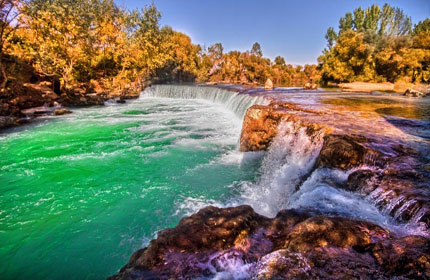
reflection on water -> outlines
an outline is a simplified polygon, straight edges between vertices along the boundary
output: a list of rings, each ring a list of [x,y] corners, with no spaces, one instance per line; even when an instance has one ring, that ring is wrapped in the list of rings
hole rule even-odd
[[[396,116],[404,118],[415,119],[429,119],[430,113],[430,109],[428,108],[416,107],[409,106],[407,107],[388,107],[376,109],[375,112],[376,112],[383,115]]]
[[[419,103],[406,100],[402,100],[383,98],[368,98],[364,97],[356,98],[340,98],[339,97],[322,100],[322,103],[331,105],[340,106],[339,110],[345,110],[365,112],[373,112],[384,115],[413,119],[430,119],[430,108],[426,102]]]

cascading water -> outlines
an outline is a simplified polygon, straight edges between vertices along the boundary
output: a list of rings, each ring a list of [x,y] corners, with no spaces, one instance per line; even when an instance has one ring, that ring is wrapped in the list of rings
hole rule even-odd
[[[195,99],[206,100],[216,104],[222,104],[227,109],[233,112],[241,119],[243,118],[248,108],[255,104],[267,104],[270,102],[262,96],[253,96],[246,94],[242,94],[219,88],[206,86],[187,86],[165,85],[156,85],[146,89],[143,93],[143,96],[189,99]]]
[[[243,185],[243,194],[244,202],[253,206],[257,212],[267,216],[273,217],[281,210],[287,208],[290,204],[289,199],[300,185],[313,167],[316,158],[322,145],[322,133],[318,131],[315,135],[307,136],[306,127],[301,127],[292,122],[284,122],[280,124],[279,130],[270,147],[263,159],[260,171],[261,176],[256,183],[251,183],[245,182]]]
[[[311,210],[317,213],[367,220],[402,234],[412,233],[425,235],[429,233],[413,220],[403,226],[395,222],[396,215],[390,215],[390,211],[396,206],[396,201],[390,201],[388,208],[378,207],[378,204],[390,193],[378,193],[378,189],[367,197],[363,197],[356,193],[346,191],[337,187],[346,183],[348,175],[355,170],[343,171],[324,168],[313,169],[317,157],[322,146],[324,133],[318,129],[309,135],[306,128],[297,123],[289,121],[281,123],[277,135],[266,153],[256,152],[240,153],[235,151],[236,160],[242,164],[248,160],[262,158],[259,176],[255,182],[249,181],[240,182],[240,196],[230,199],[227,204],[203,198],[188,197],[180,202],[179,209],[190,215],[206,205],[225,206],[235,206],[243,204],[249,204],[260,214],[273,217],[282,209],[298,208]],[[144,96],[189,99],[200,99],[223,105],[227,109],[233,111],[242,119],[245,115],[247,108],[255,104],[268,104],[269,102],[262,97],[256,97],[227,90],[213,87],[156,85],[144,91]],[[402,208],[406,208],[415,202],[409,200]],[[402,209],[396,208],[397,212],[401,213]],[[367,160],[372,163],[372,158]]]
[[[378,201],[363,197],[356,193],[346,191],[337,187],[346,183],[348,176],[353,170],[346,171],[324,168],[312,169],[321,149],[324,135],[321,131],[315,131],[312,135],[308,135],[306,128],[293,122],[284,122],[280,124],[278,135],[274,139],[266,154],[264,155],[260,169],[260,177],[255,183],[249,182],[242,182],[241,200],[235,204],[249,204],[259,213],[273,218],[281,209],[303,209],[327,215],[340,216],[370,221],[383,227],[402,234],[418,234],[427,235],[428,233],[413,221],[404,225],[395,222],[395,218],[390,216],[389,210],[377,208]]]

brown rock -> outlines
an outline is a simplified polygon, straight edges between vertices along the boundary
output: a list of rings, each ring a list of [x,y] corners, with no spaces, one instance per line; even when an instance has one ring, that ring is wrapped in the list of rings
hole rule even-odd
[[[17,117],[9,116],[0,116],[0,129],[9,127],[14,126],[18,124],[19,124],[19,119]]]
[[[53,114],[54,116],[61,115],[70,114],[73,112],[65,108],[59,108],[61,109],[56,109]]]
[[[180,252],[183,251],[195,253],[201,252],[207,250],[214,251],[230,248],[234,243],[237,237],[244,232],[249,233],[253,231],[260,223],[268,219],[255,213],[250,206],[243,205],[235,208],[228,208],[222,209],[211,206],[204,208],[192,216],[182,219],[176,227],[172,229],[166,229],[160,232],[157,239],[152,241],[143,255],[136,260],[135,264],[140,267],[151,268],[162,264],[163,257],[167,252],[174,251]]]
[[[325,136],[323,146],[319,155],[316,165],[320,168],[322,166],[332,168],[337,168],[347,170],[360,165],[364,162],[365,158],[366,150],[362,143],[365,139],[357,136],[341,135],[330,134]]]
[[[430,240],[421,236],[407,236],[407,237],[391,240],[383,240],[371,246],[370,252],[388,275],[396,275],[409,278],[407,279],[430,279]]]
[[[371,240],[371,235],[381,235],[385,237],[387,236],[386,232],[381,228],[370,223],[354,221],[344,218],[333,218],[321,216],[317,216],[308,219],[296,225],[289,235],[286,238],[285,248],[289,249],[296,252],[307,252],[315,249],[315,248],[331,246],[333,247],[342,248],[357,246],[362,246],[370,244]],[[362,231],[365,227],[368,231]]]
[[[251,266],[250,276],[259,279],[347,279],[355,278],[366,279],[387,279],[402,277],[429,279],[429,239],[423,237],[413,236],[398,238],[378,226],[368,222],[352,220],[346,218],[317,216],[295,210],[282,210],[275,218],[271,219],[258,215],[248,205],[223,209],[210,206],[189,217],[183,218],[175,228],[163,230],[158,234],[158,238],[150,242],[149,246],[134,253],[131,257],[129,263],[109,279],[188,279],[210,277],[216,271],[223,271],[222,264],[231,261],[241,261]]]
[[[266,150],[269,146],[273,138],[277,135],[279,124],[283,118],[284,114],[273,109],[273,106],[255,105],[247,109],[247,111],[243,122],[240,140],[240,151],[255,151]]]
[[[273,81],[272,83],[271,79],[268,78],[266,81],[265,85],[265,89],[268,90],[272,90],[273,88]]]
[[[423,97],[427,96],[427,94],[411,88],[409,88],[405,91],[404,96],[411,97]]]

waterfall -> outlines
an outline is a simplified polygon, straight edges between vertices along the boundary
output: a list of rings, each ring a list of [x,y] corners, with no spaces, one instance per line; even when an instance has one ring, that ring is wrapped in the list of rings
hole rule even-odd
[[[254,96],[247,94],[243,94],[215,87],[207,86],[197,86],[175,85],[155,85],[144,89],[143,96],[171,98],[190,99],[196,99],[207,100],[224,106],[235,113],[239,118],[243,119],[247,109],[255,104],[269,104],[268,100],[261,96]]]
[[[272,217],[276,215],[279,211],[288,207],[290,203],[289,199],[307,176],[311,170],[322,146],[322,141],[323,133],[317,130],[314,135],[307,135],[306,128],[293,122],[284,122],[280,124],[279,130],[263,160],[260,170],[261,176],[256,183],[247,183],[243,185],[243,196],[246,203],[252,205],[257,212]]]
[[[323,131],[317,130],[310,133],[299,122],[285,121],[279,125],[278,132],[267,151],[254,153],[250,152],[243,155],[243,159],[262,155],[262,160],[256,181],[241,181],[240,186],[240,193],[238,198],[231,201],[225,206],[234,206],[242,204],[247,204],[252,206],[256,212],[266,216],[273,217],[282,209],[306,209],[312,212],[327,215],[341,216],[369,221],[402,234],[415,234],[428,235],[427,231],[418,221],[424,214],[414,200],[408,201],[402,196],[394,200],[390,196],[390,192],[384,192],[378,188],[368,196],[344,190],[341,186],[346,184],[348,177],[354,170],[345,171],[326,168],[315,168],[315,162],[322,147],[324,135]],[[247,109],[254,104],[267,104],[271,102],[261,96],[256,96],[215,87],[201,86],[156,85],[146,89],[141,97],[153,97],[206,100],[221,105],[235,113],[239,118],[243,119]],[[406,223],[398,223],[398,218],[407,209],[414,213],[414,217]],[[197,207],[193,207],[194,211],[206,204],[213,204],[212,200]]]
[[[287,121],[281,123],[277,134],[263,158],[259,173],[261,174],[256,182],[243,182],[241,194],[240,204],[250,204],[255,211],[266,216],[273,217],[282,209],[305,209],[314,213],[332,216],[341,216],[356,219],[369,221],[401,234],[418,234],[426,237],[429,233],[415,218],[406,223],[397,223],[395,214],[391,213],[395,205],[404,200],[404,197],[400,197],[398,202],[393,202],[393,207],[385,209],[379,207],[380,202],[377,198],[371,199],[364,197],[358,193],[346,191],[342,187],[347,181],[349,174],[355,170],[345,171],[327,168],[314,168],[315,161],[319,154],[322,146],[324,133],[320,131],[315,131],[310,135],[300,123]],[[410,201],[407,208],[413,208],[415,201]],[[420,211],[416,216],[423,215]]]

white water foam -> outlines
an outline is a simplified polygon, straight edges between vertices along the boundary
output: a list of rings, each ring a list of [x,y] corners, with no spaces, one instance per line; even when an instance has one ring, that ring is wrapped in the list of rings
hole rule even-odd
[[[270,102],[262,96],[253,96],[246,94],[241,94],[238,92],[234,92],[220,88],[204,86],[188,86],[166,85],[156,85],[148,88],[142,93],[143,97],[162,97],[169,98],[192,99],[196,99],[207,100],[216,104],[222,104],[227,109],[233,112],[241,119],[243,118],[248,108],[255,104],[267,104]]]
[[[243,185],[243,190],[242,194],[244,202],[253,206],[255,210],[261,214],[271,217],[275,216],[279,211],[289,206],[289,198],[296,190],[300,185],[304,178],[311,170],[322,145],[322,134],[320,133],[311,137],[307,135],[305,127],[300,127],[296,124],[292,122],[285,122],[280,125],[278,134],[274,139],[266,155],[264,156],[260,172],[261,176],[256,183],[245,182]]]

